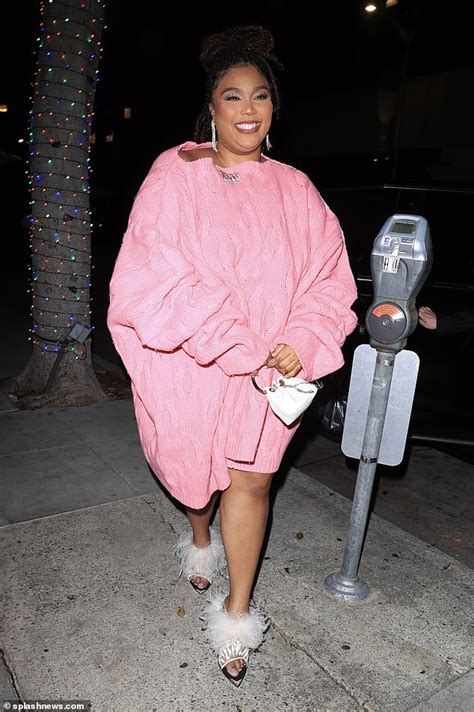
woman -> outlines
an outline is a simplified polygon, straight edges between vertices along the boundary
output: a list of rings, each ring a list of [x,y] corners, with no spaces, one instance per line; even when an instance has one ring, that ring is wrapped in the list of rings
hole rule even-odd
[[[212,36],[204,42],[201,59],[208,76],[206,102],[196,125],[196,140],[166,151],[157,158],[137,195],[112,278],[108,324],[116,346],[131,377],[135,409],[142,445],[150,466],[170,493],[186,506],[190,525],[176,545],[182,569],[196,590],[206,590],[227,561],[230,591],[213,596],[206,613],[208,635],[223,672],[237,686],[246,673],[249,651],[260,646],[267,623],[264,615],[250,600],[267,521],[271,480],[299,423],[288,428],[268,408],[268,402],[253,386],[249,375],[262,369],[260,380],[270,383],[278,373],[313,380],[338,369],[344,363],[340,347],[357,322],[350,307],[357,295],[339,223],[305,174],[262,154],[262,145],[270,149],[269,135],[273,114],[279,109],[279,97],[274,73],[273,38],[266,29],[240,26]],[[222,543],[215,527],[210,528],[219,494]]]

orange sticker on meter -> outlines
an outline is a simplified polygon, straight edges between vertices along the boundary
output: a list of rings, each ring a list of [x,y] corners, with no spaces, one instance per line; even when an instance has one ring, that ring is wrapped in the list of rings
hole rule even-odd
[[[387,315],[394,316],[401,311],[399,307],[393,304],[381,304],[376,307],[372,312],[376,317],[380,317],[383,315]]]

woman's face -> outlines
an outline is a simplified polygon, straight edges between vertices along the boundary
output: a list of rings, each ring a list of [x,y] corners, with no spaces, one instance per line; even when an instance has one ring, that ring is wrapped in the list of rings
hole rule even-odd
[[[271,124],[273,108],[269,86],[265,78],[251,65],[246,64],[229,69],[219,80],[212,94],[211,114],[214,119],[216,126],[219,153],[228,152],[248,158],[255,154],[258,158],[260,154],[260,145],[269,131]]]

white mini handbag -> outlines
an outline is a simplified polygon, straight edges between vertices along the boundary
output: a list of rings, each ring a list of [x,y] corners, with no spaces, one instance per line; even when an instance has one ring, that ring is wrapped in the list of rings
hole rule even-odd
[[[252,373],[251,378],[254,386],[258,391],[266,396],[273,412],[287,425],[293,423],[307,408],[311,403],[319,389],[323,387],[319,381],[309,382],[300,378],[288,378],[280,376],[269,386],[262,388],[256,383],[256,376]]]

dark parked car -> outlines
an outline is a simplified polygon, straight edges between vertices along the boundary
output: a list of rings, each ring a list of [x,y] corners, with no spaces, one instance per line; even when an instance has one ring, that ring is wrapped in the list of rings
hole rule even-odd
[[[447,313],[474,308],[474,190],[386,185],[378,188],[342,189],[322,191],[325,199],[338,216],[345,234],[349,256],[358,287],[358,298],[354,306],[359,318],[358,326],[344,346],[346,363],[343,368],[325,379],[325,387],[320,394],[317,407],[322,435],[339,440],[342,434],[353,353],[358,345],[370,341],[365,326],[365,316],[372,299],[372,284],[370,268],[370,255],[374,239],[387,218],[398,212],[422,215],[429,221],[433,245],[434,265],[417,299],[417,306],[429,306],[436,312]],[[474,411],[473,404],[474,382],[474,331],[452,336],[442,336],[419,325],[408,339],[407,348],[416,352],[420,358],[420,367],[409,432],[410,440],[433,445],[474,462]]]

